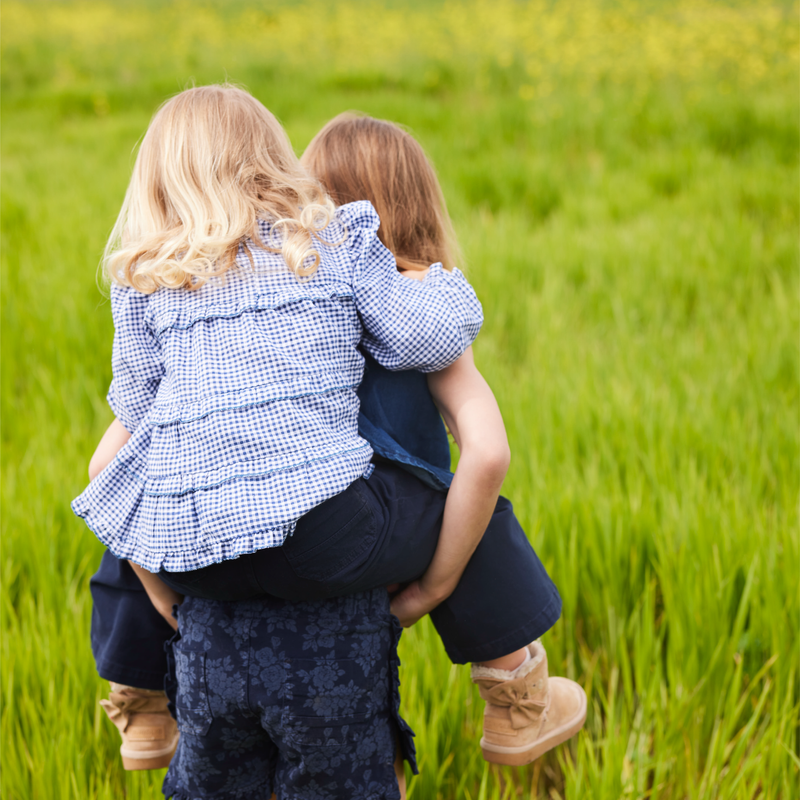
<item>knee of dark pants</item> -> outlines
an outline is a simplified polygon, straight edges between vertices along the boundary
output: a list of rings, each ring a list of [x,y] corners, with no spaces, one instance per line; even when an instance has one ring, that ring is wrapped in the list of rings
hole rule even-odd
[[[498,537],[502,537],[516,541],[521,540],[527,541],[527,537],[515,515],[512,504],[507,498],[500,496],[496,504],[495,509],[487,527],[482,542]]]
[[[513,506],[511,502],[506,498],[502,496],[499,496],[495,509],[494,513],[495,515],[513,513]]]

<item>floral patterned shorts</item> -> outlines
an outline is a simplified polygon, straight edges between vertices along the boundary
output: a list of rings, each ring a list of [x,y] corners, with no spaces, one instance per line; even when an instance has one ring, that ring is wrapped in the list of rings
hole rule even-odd
[[[388,593],[383,589],[323,601],[291,602],[269,598],[234,603],[188,598],[178,610],[179,634],[171,642],[169,691],[182,735],[163,787],[165,796],[181,800],[266,800],[276,793],[279,800],[397,800],[400,796],[393,766],[398,745],[416,773],[412,731],[399,715],[398,643],[401,627],[389,611]]]

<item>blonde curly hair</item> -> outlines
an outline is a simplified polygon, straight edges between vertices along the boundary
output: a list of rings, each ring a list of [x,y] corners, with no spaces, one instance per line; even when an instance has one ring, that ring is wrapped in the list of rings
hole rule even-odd
[[[222,275],[233,266],[240,247],[251,245],[282,254],[289,269],[300,279],[312,277],[320,263],[319,235],[329,224],[336,208],[319,183],[302,169],[278,120],[249,93],[231,84],[189,88],[164,103],[155,115],[143,139],[123,205],[104,252],[103,267],[109,280],[147,294],[161,287],[197,289],[212,277]],[[269,241],[261,241],[258,232],[258,219],[271,223]]]

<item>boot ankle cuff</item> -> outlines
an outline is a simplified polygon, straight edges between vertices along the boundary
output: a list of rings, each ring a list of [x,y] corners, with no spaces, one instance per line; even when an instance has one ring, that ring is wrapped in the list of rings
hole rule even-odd
[[[512,680],[527,675],[540,665],[545,656],[544,648],[541,648],[538,652],[516,670],[510,671],[490,668],[474,664],[471,667],[471,680],[475,682],[486,679],[503,681]]]
[[[145,689],[126,685],[113,682],[109,682],[111,691],[120,694],[124,694],[127,692],[131,692],[141,696],[162,696],[165,694],[163,690],[157,690]]]

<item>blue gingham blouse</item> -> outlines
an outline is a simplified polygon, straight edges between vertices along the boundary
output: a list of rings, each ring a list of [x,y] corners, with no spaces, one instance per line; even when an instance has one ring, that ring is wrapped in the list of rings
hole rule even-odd
[[[235,269],[195,291],[161,289],[148,296],[116,285],[110,292],[115,331],[112,361],[113,378],[107,399],[113,411],[132,436],[110,465],[72,502],[72,508],[117,557],[130,559],[151,571],[187,571],[283,543],[301,516],[370,471],[372,449],[357,433],[358,401],[355,391],[364,375],[359,345],[390,370],[436,371],[454,362],[473,341],[483,321],[480,303],[462,274],[434,265],[422,283],[400,276],[393,256],[378,240],[379,217],[367,201],[342,206],[324,235],[330,241],[347,240],[342,246],[320,246],[321,263],[314,278],[302,284],[287,269],[281,255],[250,247],[253,265],[242,249]],[[267,241],[268,225],[260,222],[262,239]]]

